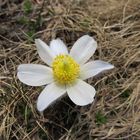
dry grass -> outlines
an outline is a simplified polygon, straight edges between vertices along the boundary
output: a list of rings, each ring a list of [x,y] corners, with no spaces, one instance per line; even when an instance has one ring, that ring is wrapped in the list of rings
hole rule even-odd
[[[1,140],[69,140],[103,140],[115,139],[120,140],[140,140],[140,64],[140,0],[89,0],[85,1],[79,0],[75,1],[51,0],[45,2],[44,6],[35,4],[30,12],[30,8],[24,9],[24,2],[2,0],[0,8],[1,11],[0,16],[0,99],[0,128]],[[24,63],[42,63],[37,54],[33,39],[39,37],[48,43],[52,38],[59,37],[65,41],[70,47],[78,38],[84,34],[88,34],[94,37],[98,42],[99,46],[94,56],[95,59],[101,59],[110,62],[115,65],[115,69],[111,71],[88,80],[95,87],[97,91],[95,102],[91,105],[84,107],[75,106],[67,97],[59,101],[46,110],[43,115],[36,111],[36,101],[39,94],[43,87],[37,87],[37,88],[24,85],[17,79],[16,74],[18,65]],[[27,18],[28,22],[20,18],[24,16]],[[31,38],[26,34],[33,35]],[[41,24],[37,21],[42,21]]]

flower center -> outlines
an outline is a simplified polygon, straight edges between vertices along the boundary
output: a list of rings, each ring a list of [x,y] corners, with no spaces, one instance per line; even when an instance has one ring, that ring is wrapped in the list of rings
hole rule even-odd
[[[77,64],[73,58],[67,55],[57,55],[52,64],[53,73],[54,77],[56,80],[57,81],[62,84],[67,84],[71,83],[79,76],[80,68],[79,64]]]

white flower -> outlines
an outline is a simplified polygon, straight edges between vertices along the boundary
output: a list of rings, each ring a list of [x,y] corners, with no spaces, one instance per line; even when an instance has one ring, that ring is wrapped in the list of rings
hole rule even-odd
[[[44,43],[44,42],[39,39],[36,39],[35,41],[39,55],[41,58],[48,66],[41,65],[37,64],[23,64],[19,65],[17,75],[20,81],[28,85],[33,86],[38,86],[47,85],[43,91],[41,93],[38,98],[37,105],[38,111],[42,111],[46,108],[57,99],[64,95],[66,93],[67,93],[71,100],[77,105],[78,105],[82,106],[87,105],[93,102],[96,91],[95,90],[92,86],[83,81],[91,77],[96,75],[101,72],[105,70],[109,70],[115,67],[107,62],[105,62],[100,60],[90,61],[92,62],[87,62],[89,59],[94,53],[97,47],[97,44],[95,40],[91,37],[87,35],[84,35],[76,41],[69,53],[66,46],[60,39],[52,40],[50,44],[50,47]]]

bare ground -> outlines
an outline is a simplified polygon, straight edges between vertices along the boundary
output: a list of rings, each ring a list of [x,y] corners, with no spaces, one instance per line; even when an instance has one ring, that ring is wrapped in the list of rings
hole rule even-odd
[[[0,83],[0,139],[3,140],[95,140],[107,140],[111,139],[124,140],[140,140],[140,0],[76,0],[64,0],[50,0],[43,2],[37,3],[26,0],[2,0],[0,3]],[[36,109],[36,100],[43,87],[34,87],[26,86],[17,79],[16,74],[18,65],[24,63],[30,63],[43,64],[38,55],[34,43],[34,38],[40,38],[48,43],[52,39],[58,37],[64,40],[70,49],[70,47],[80,36],[88,34],[94,37],[98,43],[98,48],[93,58],[91,59],[99,59],[107,61],[115,65],[115,69],[88,80],[88,82],[96,88],[97,92],[94,104],[84,107],[80,107],[75,105],[66,97],[58,101],[49,108],[41,115]]]

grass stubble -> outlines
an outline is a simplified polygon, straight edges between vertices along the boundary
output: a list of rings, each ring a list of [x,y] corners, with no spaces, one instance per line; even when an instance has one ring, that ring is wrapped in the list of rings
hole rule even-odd
[[[27,6],[25,5],[25,1],[12,1],[4,0],[0,5],[0,74],[0,139],[3,140],[72,140],[103,140],[113,139],[122,140],[136,140],[140,139],[140,56],[140,0],[108,0],[104,1],[90,0],[84,1],[80,0],[74,1],[50,0],[40,4],[32,3],[31,4],[26,1]],[[16,74],[18,64],[28,63],[43,64],[37,54],[35,45],[33,41],[36,38],[40,38],[48,43],[53,38],[59,37],[65,41],[70,49],[72,45],[81,35],[88,34],[94,37],[98,43],[98,48],[95,54],[91,59],[99,59],[107,61],[115,65],[114,69],[106,73],[101,74],[87,81],[96,88],[97,92],[95,100],[92,105],[89,105],[85,107],[79,107],[73,104],[67,97],[63,98],[52,105],[41,115],[36,109],[36,101],[39,94],[44,87],[32,87],[24,85],[18,80]]]

